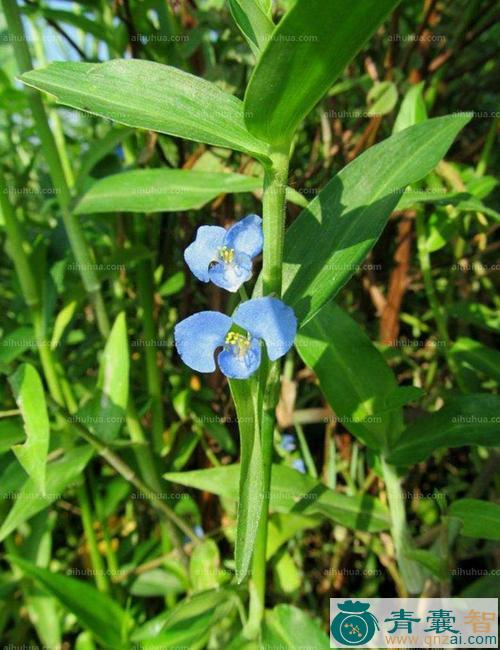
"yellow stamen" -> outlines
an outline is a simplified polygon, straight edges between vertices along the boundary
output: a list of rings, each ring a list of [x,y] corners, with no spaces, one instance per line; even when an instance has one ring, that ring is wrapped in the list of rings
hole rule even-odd
[[[230,331],[226,336],[225,342],[233,348],[232,352],[240,356],[244,356],[247,352],[249,348],[251,343],[250,339],[239,333]]]
[[[223,246],[218,249],[218,253],[221,260],[224,262],[229,264],[233,262],[235,253],[234,249],[228,248],[227,246]]]

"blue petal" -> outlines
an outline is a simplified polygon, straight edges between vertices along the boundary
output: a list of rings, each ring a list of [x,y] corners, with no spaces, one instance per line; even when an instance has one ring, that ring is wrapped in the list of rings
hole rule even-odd
[[[245,379],[252,375],[260,365],[261,357],[261,349],[260,342],[256,339],[252,339],[250,346],[245,355],[237,355],[230,346],[226,346],[218,355],[218,363],[221,370],[226,376],[232,379]]]
[[[209,282],[209,266],[212,261],[217,259],[218,255],[218,250],[223,244],[225,236],[227,231],[223,228],[218,226],[202,226],[198,229],[195,241],[188,246],[184,253],[184,258],[192,273],[200,280],[204,282]]]
[[[251,214],[233,225],[227,232],[224,241],[224,245],[238,252],[246,253],[251,259],[261,253],[263,246],[263,240],[262,219],[255,214]]]
[[[214,353],[217,348],[224,345],[226,335],[231,328],[232,322],[230,317],[215,311],[203,311],[195,314],[183,320],[176,325],[174,331],[175,344],[179,354],[186,365],[199,372],[213,372],[215,368]]]
[[[252,274],[252,262],[249,256],[244,253],[235,253],[234,259],[230,263],[219,261],[211,265],[209,271],[209,278],[213,283],[222,288],[232,292],[236,292],[244,282],[248,281]]]
[[[274,361],[285,354],[292,347],[297,331],[297,320],[292,309],[276,298],[270,297],[263,297],[244,302],[240,304],[233,315],[233,322],[245,329],[253,336],[264,340],[269,358]]]

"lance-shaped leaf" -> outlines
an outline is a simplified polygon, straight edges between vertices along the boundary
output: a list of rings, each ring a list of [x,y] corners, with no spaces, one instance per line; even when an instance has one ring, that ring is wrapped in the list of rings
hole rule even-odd
[[[333,303],[328,303],[307,324],[300,329],[296,339],[296,347],[304,361],[317,375],[322,391],[333,409],[338,420],[351,432],[372,448],[378,449],[389,446],[390,440],[395,440],[404,427],[401,404],[393,401],[399,389],[394,375],[383,357],[357,323],[339,307]]]
[[[473,394],[454,399],[438,411],[419,419],[405,430],[389,457],[390,462],[397,465],[411,465],[426,459],[435,449],[468,445],[478,445],[495,447],[500,445],[500,432],[498,422],[498,414],[500,410],[500,396],[485,394]]]
[[[106,177],[95,182],[79,201],[74,211],[75,214],[114,212],[146,212],[180,211],[200,208],[220,194],[225,193],[249,192],[262,188],[262,179],[238,174],[171,169],[142,169],[124,172]]]
[[[293,308],[301,324],[305,324],[327,301],[331,299],[353,274],[381,234],[389,216],[400,200],[401,192],[407,185],[420,179],[432,170],[445,154],[459,131],[470,119],[470,115],[454,115],[429,120],[406,129],[369,149],[347,166],[331,180],[288,229],[285,239],[283,278],[284,301]]]
[[[151,61],[115,59],[101,64],[73,62],[55,62],[44,68],[33,70],[22,75],[21,80],[28,85],[53,95],[59,103],[110,119],[128,126],[156,131],[203,143],[239,150],[260,158],[266,158],[267,146],[249,133],[244,122],[243,103],[237,98],[222,91],[214,84],[178,69]]]
[[[240,30],[246,39],[254,54],[258,56],[261,50],[263,50],[269,41],[274,29],[274,24],[270,18],[255,0],[229,0],[229,6],[233,17]]]
[[[115,440],[124,424],[129,392],[129,368],[130,364],[127,333],[125,314],[121,312],[117,317],[111,331],[100,361],[99,372],[95,395],[89,402],[84,405],[74,417],[75,421],[81,422],[92,432],[103,440],[108,441]]]
[[[448,513],[451,517],[458,518],[462,523],[461,534],[465,536],[500,541],[500,505],[496,503],[475,499],[462,499],[452,503]]]
[[[44,495],[45,492],[46,467],[49,444],[49,422],[43,386],[36,369],[31,364],[22,364],[9,379],[19,410],[20,409],[27,439],[24,444],[14,446],[12,450],[23,467],[34,482],[38,490]]]
[[[252,380],[247,381],[233,380],[230,384],[231,392],[235,405],[238,418],[240,437],[241,461],[241,469],[239,477],[237,526],[235,544],[235,558],[237,579],[240,583],[245,577],[249,569],[260,519],[264,494],[264,464],[262,452],[260,428],[260,411],[257,405],[256,398],[258,388],[256,382]]]
[[[67,609],[74,614],[82,626],[92,632],[105,647],[121,650],[131,646],[126,641],[133,624],[130,615],[124,610],[109,596],[100,592],[89,584],[81,580],[54,573],[46,569],[40,568],[17,556],[9,556],[9,561],[20,568],[26,576],[31,577],[39,583]]]
[[[307,515],[318,515],[337,522],[349,528],[374,532],[388,529],[390,525],[390,518],[386,507],[378,500],[368,495],[352,496],[341,494],[329,488],[309,475],[303,474],[283,465],[273,465],[272,469],[270,495],[270,509],[280,512]],[[163,475],[168,481],[195,488],[236,500],[238,499],[238,485],[240,466],[235,464],[211,469],[172,473]]]
[[[253,73],[245,95],[245,120],[250,131],[260,138],[271,143],[288,142],[301,121],[322,97],[392,9],[397,5],[398,0],[298,0],[277,26]]]

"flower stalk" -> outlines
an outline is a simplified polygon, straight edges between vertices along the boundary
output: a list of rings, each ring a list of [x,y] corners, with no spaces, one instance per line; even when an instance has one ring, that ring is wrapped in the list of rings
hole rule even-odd
[[[262,503],[251,568],[249,620],[247,630],[254,632],[260,630],[265,610],[266,572],[266,557],[269,507],[272,467],[273,442],[275,423],[275,411],[279,397],[280,379],[280,362],[276,361],[269,365],[268,377],[260,377],[265,382],[264,405],[260,432],[264,474]],[[264,236],[263,259],[263,295],[275,295],[280,299],[282,292],[282,272],[285,228],[286,194],[289,160],[289,148],[276,151],[271,154],[272,165],[265,170],[263,201],[263,230]]]

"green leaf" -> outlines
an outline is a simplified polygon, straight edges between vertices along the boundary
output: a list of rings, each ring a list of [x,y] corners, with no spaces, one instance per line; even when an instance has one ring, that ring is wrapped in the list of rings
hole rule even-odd
[[[220,569],[220,554],[216,543],[208,538],[194,548],[190,559],[189,572],[194,592],[198,592],[219,587]]]
[[[9,418],[0,420],[0,454],[10,450],[12,446],[22,442],[25,438],[25,435],[21,419],[16,417]]]
[[[247,41],[255,55],[258,56],[261,50],[263,50],[269,41],[274,29],[274,24],[268,16],[255,0],[229,0],[229,5],[231,13],[238,27]]]
[[[249,133],[244,123],[243,103],[235,97],[224,92],[210,82],[172,67],[149,61],[132,59],[128,60],[116,59],[101,64],[64,62],[55,62],[44,68],[31,71],[21,75],[21,80],[28,85],[54,95],[58,102],[133,127],[156,131],[203,143],[239,150],[261,158],[267,159],[267,146]]]
[[[406,559],[415,561],[428,571],[434,576],[440,580],[445,580],[448,576],[448,570],[445,561],[434,552],[421,549],[416,550],[408,550],[404,555]]]
[[[304,326],[299,331],[295,343],[298,351],[306,364],[313,369],[319,380],[321,389],[340,422],[367,445],[377,450],[388,446],[403,429],[402,405],[394,402],[394,394],[398,387],[394,375],[382,356],[356,322],[334,303],[328,303]],[[393,405],[393,410],[387,410]]]
[[[27,439],[24,444],[14,446],[12,450],[20,463],[31,478],[39,491],[45,495],[46,467],[49,444],[49,422],[43,385],[35,368],[29,364],[23,364],[8,378],[17,404],[20,409]]]
[[[4,489],[8,488],[7,493],[0,491],[0,498],[12,498],[12,492],[17,492],[17,497],[13,506],[0,527],[0,541],[2,541],[21,524],[26,521],[61,497],[65,489],[79,481],[83,471],[93,454],[93,449],[87,445],[83,445],[66,452],[63,457],[48,464],[46,471],[46,493],[42,496],[32,478],[23,481],[23,477],[16,476],[13,483],[8,486],[4,482],[4,475],[2,481]]]
[[[300,323],[305,324],[329,300],[333,297],[354,273],[381,233],[389,216],[399,202],[401,192],[405,186],[420,179],[430,172],[445,154],[458,132],[470,119],[469,115],[454,115],[429,120],[405,130],[372,147],[348,165],[331,180],[288,229],[285,239],[283,278],[284,301],[293,307]]]
[[[250,192],[262,187],[262,180],[258,178],[239,174],[200,172],[189,170],[165,169],[139,169],[109,176],[95,182],[79,201],[74,210],[74,214],[81,214],[111,212],[162,212],[198,209],[222,193]]]
[[[260,413],[257,402],[257,395],[258,387],[254,380],[234,380],[229,383],[237,414],[240,437],[240,445],[241,471],[239,475],[237,526],[235,545],[235,558],[237,579],[240,583],[247,575],[252,557],[255,540],[260,519],[264,492],[264,479],[263,462],[260,431]]]
[[[86,582],[55,573],[36,566],[17,556],[8,556],[9,561],[20,568],[24,574],[39,582],[46,590],[59,600],[64,607],[73,613],[82,625],[93,633],[106,647],[125,650],[128,646],[125,642],[133,623],[129,615],[115,601],[105,594],[98,591],[92,586]]]
[[[409,127],[424,121],[427,119],[427,111],[423,95],[423,91],[424,81],[411,87],[407,92],[401,104],[393,129],[393,133],[397,133]]]
[[[282,465],[273,465],[270,495],[270,506],[273,511],[306,515],[319,515],[337,522],[344,526],[358,530],[373,531],[385,530],[391,525],[387,509],[380,501],[369,496],[348,496],[332,490],[312,477]],[[237,463],[229,466],[208,469],[166,474],[164,476],[168,481],[206,491],[234,500],[238,500],[238,486],[240,467]]]
[[[317,650],[328,650],[330,646],[329,638],[317,622],[313,621],[303,610],[290,605],[280,604],[270,611],[266,611],[262,635],[262,643],[264,648],[279,648],[285,650],[295,650],[299,648],[313,648]]]
[[[269,560],[278,550],[283,544],[300,532],[307,529],[313,529],[318,527],[320,521],[319,517],[312,517],[288,513],[275,513],[269,518],[266,554],[266,559]]]
[[[396,465],[412,465],[425,459],[437,449],[444,447],[456,447],[467,445],[496,446],[500,445],[500,437],[498,425],[498,414],[500,410],[500,396],[483,394],[473,394],[457,398],[448,403],[438,411],[419,419],[404,431],[396,446],[389,456],[389,462]]]
[[[10,363],[27,350],[35,346],[35,341],[32,327],[23,326],[16,329],[3,336],[0,342],[0,366],[4,364],[6,365]]]
[[[388,14],[397,4],[397,0],[362,0],[355,2],[348,0],[337,0],[333,3],[322,0],[298,0],[279,23],[261,56],[249,82],[245,97],[245,120],[250,131],[264,141],[277,144],[289,142],[296,128],[323,96]]]
[[[89,430],[103,440],[112,441],[117,437],[125,421],[129,390],[129,368],[130,364],[125,313],[121,312],[117,317],[113,326],[101,357],[97,384],[96,388],[97,394],[75,414],[75,420],[82,422]]]
[[[465,364],[474,369],[483,372],[487,375],[492,378],[500,385],[500,352],[475,340],[461,336],[454,344],[449,353],[456,359],[459,364]]]
[[[391,112],[396,104],[398,96],[396,86],[393,82],[387,81],[377,82],[370,90],[367,95],[368,111],[368,115],[371,116],[385,115]]]
[[[58,314],[54,324],[52,337],[50,345],[51,349],[55,350],[58,346],[65,330],[73,318],[78,301],[74,300],[65,305]]]
[[[457,518],[462,522],[461,534],[465,536],[491,540],[500,540],[500,505],[496,503],[475,499],[463,499],[453,502],[448,512],[449,516]]]
[[[203,640],[209,635],[210,627],[227,615],[234,609],[237,601],[237,591],[227,588],[214,590],[200,592],[179,602],[176,606],[150,620],[132,634],[132,640],[141,642],[141,648],[158,648],[158,650],[173,650],[180,648],[203,647]]]
[[[157,568],[141,573],[133,583],[130,588],[130,593],[135,596],[144,597],[164,596],[168,594],[181,594],[184,590],[184,586],[178,576],[170,572],[165,571],[164,569]]]

